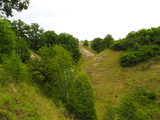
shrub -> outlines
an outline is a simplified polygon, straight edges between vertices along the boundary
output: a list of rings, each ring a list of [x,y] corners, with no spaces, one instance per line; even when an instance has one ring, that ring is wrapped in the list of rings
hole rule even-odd
[[[134,66],[135,65],[139,63],[139,59],[136,55],[136,52],[134,51],[129,51],[122,53],[120,57],[120,65],[126,67]]]
[[[122,42],[122,40],[116,40],[118,41],[113,41],[115,42],[111,45],[111,49],[118,51],[123,50],[125,50],[124,46]]]
[[[135,98],[135,99],[139,104],[144,105],[148,104],[149,103],[153,100],[156,100],[157,99],[157,95],[155,91],[146,91],[146,89],[144,89],[144,88],[140,86],[141,87],[137,87],[136,90],[137,91],[133,94]]]
[[[2,63],[3,72],[1,73],[2,75],[2,79],[1,79],[2,84],[6,84],[12,82],[16,83],[24,81],[28,79],[29,77],[30,76],[28,71],[25,65],[26,64],[23,64],[21,60],[19,55],[17,55],[15,51],[13,51],[11,56],[9,58],[5,58],[3,65]]]
[[[89,46],[88,41],[89,40],[85,40],[83,43],[83,46]]]
[[[22,39],[18,39],[16,42],[16,44],[15,51],[16,51],[19,56],[20,54],[20,56],[22,60],[22,62],[24,62],[28,60],[29,60],[30,56],[30,54],[28,46],[26,42]]]
[[[75,80],[73,84],[72,88],[70,92],[71,92],[69,99],[69,100],[66,104],[67,109],[72,113],[74,114],[76,119],[87,120],[97,120],[97,117],[94,104],[95,101],[94,100],[93,92],[92,87],[89,81],[88,80],[88,76],[84,73],[83,73],[79,75],[78,76]]]
[[[152,100],[156,100],[157,98],[157,93],[155,91],[152,91],[148,92],[148,98]]]
[[[128,67],[136,65],[141,62],[145,62],[146,61],[152,57],[154,57],[160,54],[160,49],[158,45],[145,45],[141,47],[136,51],[133,51],[129,50],[122,53],[120,57],[120,65],[126,67]]]
[[[92,40],[91,44],[91,48],[99,53],[99,51],[100,53],[103,49],[101,45],[101,43],[103,39],[99,38],[94,38],[96,39]]]
[[[118,115],[118,120],[150,120],[150,117],[149,116],[144,109],[141,108],[139,104],[135,101],[134,97],[133,97],[129,95],[128,96],[124,96],[126,97],[122,100],[121,104],[122,103],[119,108],[118,111],[119,117]]]

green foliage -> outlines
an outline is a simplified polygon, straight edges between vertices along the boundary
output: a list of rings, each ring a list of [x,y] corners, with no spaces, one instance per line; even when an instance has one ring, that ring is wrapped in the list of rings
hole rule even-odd
[[[97,120],[96,111],[95,112],[94,101],[95,103],[94,99],[92,87],[89,81],[88,82],[88,77],[85,73],[81,73],[83,74],[78,75],[74,82],[71,91],[70,89],[71,95],[69,97],[68,102],[66,104],[67,109],[76,116],[74,117],[81,120]]]
[[[79,48],[79,44],[77,43],[79,43],[78,39],[74,37],[70,34],[64,33],[60,33],[58,36],[57,40],[57,44],[59,44],[63,46],[64,48],[70,52],[71,52],[73,58],[75,62],[78,62],[81,56],[81,54],[78,48]]]
[[[28,25],[25,27],[27,39],[26,40],[28,44],[29,44],[31,49],[36,50],[37,50],[45,44],[46,38],[43,34],[44,30],[44,29],[39,27],[41,26],[36,23],[32,23],[31,25]]]
[[[116,114],[116,109],[112,107],[114,106],[108,105],[107,105],[105,109],[105,115],[103,119],[104,120],[115,120]]]
[[[58,35],[53,31],[48,31],[44,32],[43,28],[39,28],[41,27],[36,23],[33,23],[30,25],[25,24],[23,21],[19,20],[15,20],[11,23],[11,27],[14,32],[15,32],[17,37],[19,38],[23,38],[27,43],[31,49],[37,51],[37,50],[45,45],[47,45],[49,47],[51,45],[57,45],[55,44],[61,45],[68,51],[72,53],[72,56],[75,62],[78,62],[81,56],[81,54],[78,48],[79,46],[78,42],[79,43],[78,39],[74,37],[70,34],[65,33],[61,33]]]
[[[12,30],[17,34],[15,35],[19,38],[23,38],[26,39],[27,38],[26,34],[27,24],[21,20],[19,18],[18,20],[14,20],[11,22],[11,26]]]
[[[26,81],[29,77],[30,76],[28,71],[25,65],[26,64],[23,64],[21,60],[19,55],[17,55],[15,51],[13,51],[10,57],[6,57],[2,65],[3,71],[2,69],[1,76],[1,84],[5,84],[3,85],[10,83],[20,83],[18,82]]]
[[[96,51],[98,52],[96,53],[99,53],[104,50],[113,46],[114,40],[112,37],[113,36],[109,34],[105,36],[104,39],[98,38],[94,38],[96,39],[92,40],[91,44],[91,48]]]
[[[84,46],[89,46],[88,41],[89,40],[84,40],[83,45]]]
[[[120,65],[126,67],[128,67],[133,66],[138,64],[139,60],[139,59],[136,55],[137,52],[133,51],[135,52],[129,51],[122,53],[120,57]]]
[[[157,93],[154,91],[150,91],[148,94],[148,98],[152,100],[156,100],[157,98]]]
[[[136,88],[136,92],[134,94],[135,99],[139,104],[143,105],[143,106],[148,104],[152,101],[157,99],[157,93],[154,91],[146,91],[146,89],[143,89],[145,88],[141,86]]]
[[[12,11],[13,13],[13,9],[19,12],[23,10],[26,10],[27,9],[29,4],[29,0],[1,0],[0,3],[0,9],[1,7],[0,11],[1,13],[6,15],[7,17],[12,16],[13,16]]]
[[[0,19],[0,63],[2,63],[2,60],[5,55],[11,55],[12,51],[15,46],[15,40],[17,39],[14,33],[11,29],[9,25],[10,25],[8,21],[4,19]]]
[[[122,53],[120,57],[120,62],[121,66],[128,67],[136,65],[141,62],[145,62],[146,61],[152,57],[154,57],[160,54],[160,49],[158,45],[145,45],[141,47],[137,50],[135,51],[129,51],[129,50],[125,52]]]
[[[57,98],[65,102],[68,101],[69,89],[71,85],[71,80],[75,79],[74,78],[75,70],[73,66],[73,60],[69,52],[68,53],[65,49],[61,48],[63,47],[55,46],[53,50],[55,51],[55,56],[48,61],[48,65],[47,63],[45,66],[49,71],[50,74],[49,79],[46,84],[47,88],[51,93],[53,98]]]
[[[91,44],[91,48],[99,53],[100,51],[101,53],[102,49],[101,45],[102,39],[100,38],[94,38],[96,39],[92,40]]]
[[[143,110],[140,106],[134,99],[132,96],[125,96],[125,97],[122,101],[122,103],[119,108],[118,111],[119,116],[118,117],[119,120],[150,120],[150,118],[148,114],[147,114],[145,110]]]
[[[135,31],[131,31],[126,37],[121,40],[115,41],[113,47],[112,45],[112,49],[117,50],[122,50],[133,49],[131,48],[135,47],[136,42],[139,46],[140,46],[152,44],[159,44],[160,31],[160,27],[156,27],[158,28],[144,29],[142,29],[136,32]]]
[[[37,62],[39,63],[38,67],[39,71],[45,78],[44,82],[48,82],[52,81],[53,85],[54,83],[53,81],[59,80],[59,82],[61,82],[60,80],[63,80],[62,75],[59,74],[63,74],[64,75],[64,71],[65,73],[68,68],[68,70],[72,68],[73,60],[69,52],[64,49],[63,47],[59,46],[55,45],[57,46],[52,47],[54,46],[47,47],[45,46],[39,49],[38,53],[39,53],[41,57],[41,61]],[[48,83],[52,86],[55,86],[50,84],[52,83]]]
[[[122,50],[126,50],[124,48],[124,46],[121,39],[120,40],[114,41],[114,42],[111,47],[111,49],[118,51]]]
[[[70,113],[74,115],[76,119],[89,119],[96,120],[97,118],[94,106],[94,98],[92,89],[91,85],[88,80],[88,78],[86,74],[76,75],[77,73],[76,67],[74,66],[74,62],[70,53],[71,52],[66,51],[62,46],[55,45],[55,46],[44,47],[40,48],[38,52],[41,56],[41,61],[37,62],[37,63],[38,69],[37,67],[38,72],[36,73],[40,73],[44,77],[43,84],[44,87],[51,98],[56,101],[60,100],[66,107]]]
[[[154,91],[147,91],[144,87],[140,86],[139,86],[135,88],[135,90],[132,94],[128,94],[123,98],[119,107],[118,107],[113,108],[113,106],[109,105],[108,106],[106,109],[104,120],[112,120],[116,119],[121,120],[145,120],[158,119],[160,114],[158,113],[159,109],[160,109],[158,105],[159,103],[156,101],[157,97],[157,93]]]
[[[48,31],[44,32],[44,34],[45,38],[46,36],[46,40],[45,44],[49,45],[53,45],[57,43],[57,39],[58,35],[53,31]]]
[[[20,56],[22,60],[22,62],[24,62],[28,60],[29,60],[30,56],[30,54],[28,46],[26,42],[21,38],[22,39],[17,39],[16,43],[16,47],[14,48],[18,55],[20,55]]]
[[[107,48],[108,48],[113,44],[114,40],[112,36],[112,35],[109,34],[105,36],[101,43],[101,45],[103,49],[103,50]]]

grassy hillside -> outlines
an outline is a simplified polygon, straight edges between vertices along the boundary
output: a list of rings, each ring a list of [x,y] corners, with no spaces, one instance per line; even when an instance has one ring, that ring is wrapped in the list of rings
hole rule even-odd
[[[10,83],[6,85],[3,85],[3,87],[0,83],[0,119],[3,120],[65,120],[67,119],[68,120],[70,116],[67,113],[63,106],[59,104],[57,107],[52,100],[46,96],[44,92],[43,93],[42,88],[38,87],[35,83],[31,82],[28,82],[24,81],[26,82],[14,83]],[[3,69],[1,68],[0,68],[1,70]],[[1,76],[0,78],[1,80]]]
[[[126,68],[120,66],[119,63],[119,55],[122,53],[119,51],[115,51],[107,49],[99,54],[96,55],[91,58],[86,60],[83,65],[82,70],[87,72],[90,77],[94,90],[96,99],[96,105],[97,113],[99,117],[99,119],[102,119],[105,109],[104,109],[107,104],[109,104],[115,106],[119,106],[120,103],[125,94],[131,93],[135,90],[137,86],[142,86],[147,90],[153,90],[159,95],[160,95],[160,86],[159,88],[160,82],[160,60],[159,62],[157,57],[144,63],[142,63],[134,67]],[[158,101],[160,101],[160,97],[159,96],[157,102]]]
[[[0,87],[0,97],[1,95],[0,104],[0,118],[3,120],[36,120],[34,119],[41,120],[63,120],[67,119],[64,115],[65,111],[62,107],[58,107],[48,98],[44,95],[42,93],[39,88],[35,85],[29,85],[26,83],[21,83],[19,84],[10,84],[6,87]]]

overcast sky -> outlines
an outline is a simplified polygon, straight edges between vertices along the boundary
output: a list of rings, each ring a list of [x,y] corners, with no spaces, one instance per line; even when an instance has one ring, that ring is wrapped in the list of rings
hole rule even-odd
[[[64,32],[71,34],[80,40],[92,40],[97,37],[104,38],[106,34],[111,34],[115,40],[120,38],[124,38],[130,31],[137,31],[143,28],[147,29],[152,27],[156,27],[160,26],[160,0],[30,0],[30,4],[28,9],[24,11],[20,12],[14,12],[14,17],[10,18],[15,20],[20,19],[28,24],[34,23],[38,23],[45,31],[50,30],[54,30],[58,34]]]

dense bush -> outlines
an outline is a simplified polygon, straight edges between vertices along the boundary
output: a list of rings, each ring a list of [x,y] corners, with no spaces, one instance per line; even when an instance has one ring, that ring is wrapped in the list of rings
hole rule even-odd
[[[160,47],[157,45],[145,45],[141,47],[136,51],[129,50],[127,51],[122,53],[120,57],[120,65],[126,67],[128,67],[136,65],[141,62],[145,62],[146,61],[152,57],[153,57],[160,54]]]
[[[83,46],[89,46],[88,40],[86,40],[83,42]]]
[[[103,50],[107,49],[108,48],[114,43],[114,39],[113,39],[112,35],[109,34],[105,36],[101,43],[101,46]]]
[[[3,56],[7,55],[11,55],[12,51],[15,46],[15,40],[17,39],[15,33],[11,30],[10,25],[10,23],[5,19],[0,19],[0,63],[2,63]]]
[[[67,109],[72,113],[74,113],[76,118],[82,120],[97,120],[97,119],[94,103],[95,102],[94,99],[92,87],[90,83],[89,84],[88,76],[84,73],[83,73],[79,75],[78,76],[75,80],[73,84],[72,88],[70,92],[71,92],[71,95],[70,95],[67,103],[66,104]]]
[[[117,40],[116,42],[115,40],[111,47],[111,49],[118,51],[123,50],[125,50],[124,46],[122,42],[122,40]]]
[[[30,56],[29,47],[26,42],[22,39],[17,39],[16,43],[16,47],[14,48],[18,55],[20,55],[20,56],[22,60],[22,62],[24,62],[30,59]]]
[[[100,38],[95,38],[91,43],[91,48],[99,53],[100,52],[102,51],[102,46],[101,45],[102,39]]]
[[[114,39],[111,37],[113,36],[109,34],[105,36],[104,39],[100,38],[99,37],[92,40],[91,43],[91,48],[96,51],[98,52],[96,53],[99,53],[104,50],[111,47],[112,45],[113,47]]]
[[[2,84],[15,83],[17,83],[28,80],[30,75],[29,74],[29,73],[26,66],[22,62],[19,55],[15,53],[17,52],[13,51],[10,57],[8,57],[4,58],[4,61],[2,65],[3,71],[2,69],[1,76],[2,77],[1,79]]]

